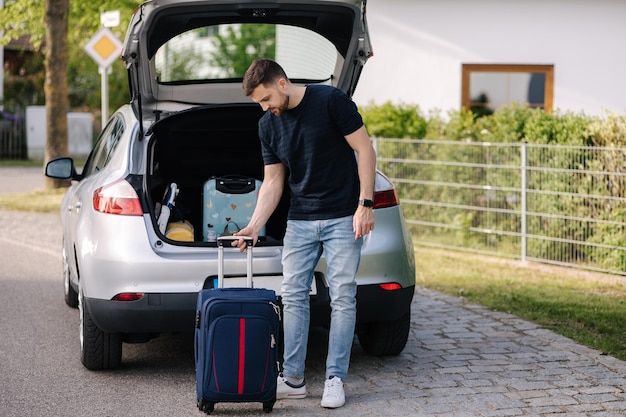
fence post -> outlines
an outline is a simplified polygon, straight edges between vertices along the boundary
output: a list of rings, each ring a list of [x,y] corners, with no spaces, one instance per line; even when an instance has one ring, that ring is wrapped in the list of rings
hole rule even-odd
[[[520,147],[521,155],[521,185],[520,183],[521,191],[521,211],[520,215],[521,223],[521,261],[526,261],[527,251],[527,143],[522,142]]]

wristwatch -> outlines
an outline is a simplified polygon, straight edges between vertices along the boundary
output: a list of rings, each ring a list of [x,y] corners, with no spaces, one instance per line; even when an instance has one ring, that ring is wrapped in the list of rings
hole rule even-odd
[[[363,206],[367,208],[373,208],[374,206],[374,201],[369,199],[360,199],[358,202],[358,204]]]

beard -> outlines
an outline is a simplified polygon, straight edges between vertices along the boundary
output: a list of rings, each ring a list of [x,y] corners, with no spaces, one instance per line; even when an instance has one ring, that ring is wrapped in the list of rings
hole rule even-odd
[[[280,101],[278,105],[269,109],[274,115],[279,116],[283,114],[284,112],[288,110],[289,106],[289,96],[281,92],[279,92]]]

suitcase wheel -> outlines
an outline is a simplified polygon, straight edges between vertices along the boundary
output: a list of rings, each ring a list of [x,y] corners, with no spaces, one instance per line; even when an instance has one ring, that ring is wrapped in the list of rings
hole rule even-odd
[[[215,403],[203,400],[199,400],[198,403],[198,408],[203,412],[210,415],[214,410]]]
[[[263,411],[266,413],[271,413],[273,410],[273,408],[275,401],[270,401],[272,402],[264,402],[263,405]]]

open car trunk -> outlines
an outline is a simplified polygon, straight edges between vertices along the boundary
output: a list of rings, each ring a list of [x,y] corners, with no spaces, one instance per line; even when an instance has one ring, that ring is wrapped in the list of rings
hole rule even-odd
[[[205,226],[203,216],[206,203],[204,192],[204,183],[217,177],[232,176],[241,176],[262,181],[264,168],[258,136],[258,120],[263,114],[262,109],[256,104],[237,104],[220,106],[203,106],[171,115],[153,125],[151,131],[148,158],[148,172],[146,180],[149,203],[155,227],[155,231],[159,234],[158,220],[160,207],[171,183],[175,183],[178,190],[174,206],[171,210],[170,221],[182,220],[188,221],[193,227],[193,242],[171,241],[178,244],[215,246],[214,242],[208,242],[203,233]],[[266,225],[265,236],[260,238],[259,245],[280,245],[284,236],[289,202],[289,193],[286,187],[281,201]],[[242,229],[246,224],[238,224]],[[161,233],[163,239],[168,239]]]

